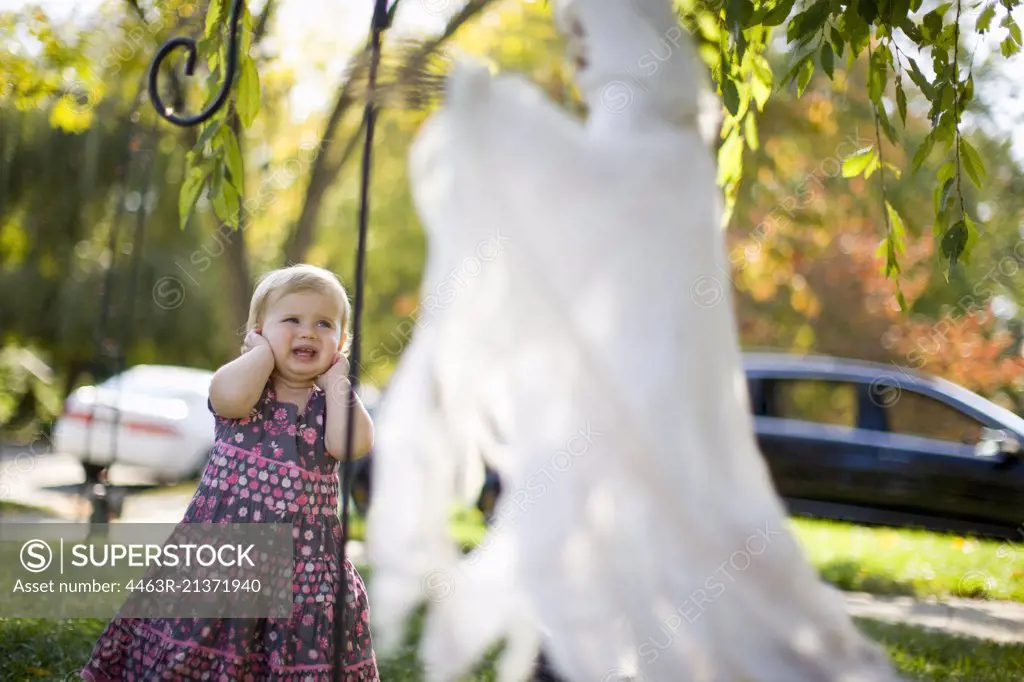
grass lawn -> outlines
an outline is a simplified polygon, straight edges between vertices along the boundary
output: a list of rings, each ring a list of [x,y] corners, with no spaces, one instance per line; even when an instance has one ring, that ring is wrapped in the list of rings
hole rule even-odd
[[[823,578],[843,590],[890,595],[978,598],[1024,602],[1024,544],[963,537],[919,530],[861,526],[842,522],[802,518],[790,518],[791,528]],[[475,508],[454,512],[451,529],[453,536],[467,549],[483,539],[486,530],[480,514]],[[356,512],[350,518],[350,537],[357,540],[365,538],[365,520]],[[165,486],[141,493],[191,492],[195,489],[196,481],[187,481],[175,486]]]
[[[911,680],[943,682],[1011,682],[1024,679],[1024,646],[998,644],[928,632],[921,629],[857,619],[858,626],[871,637],[883,644],[898,668]],[[0,680],[54,682],[78,678],[65,676],[77,669],[86,661],[96,640],[107,622],[100,620],[84,620],[0,619]],[[380,662],[381,679],[385,682],[419,682],[423,677],[415,664],[415,632],[397,656]],[[491,682],[496,678],[490,663],[483,663],[470,679]]]
[[[1024,580],[1021,575],[1024,546],[916,531],[865,527],[821,520],[791,519],[793,530],[824,577],[844,589],[890,594],[933,595],[958,595],[973,586],[984,585],[984,596],[980,590],[964,595],[1024,601]],[[909,626],[894,625],[866,619],[855,619],[860,629],[883,644],[898,668],[911,680],[982,682],[1010,682],[1024,680],[1024,645],[1005,645],[947,635]],[[0,619],[0,680],[61,680],[84,663],[106,622],[101,620]],[[417,682],[423,678],[416,664],[415,646],[419,622],[418,618],[408,641],[395,657],[379,662],[384,682]],[[452,524],[452,535],[468,548],[482,539],[485,528],[475,510],[455,514]],[[355,514],[350,519],[352,538],[361,538],[365,532],[365,520]],[[491,665],[485,661],[470,679],[492,681],[495,675]],[[985,581],[963,580],[984,573]],[[370,570],[362,574],[371,581]]]
[[[25,518],[25,516],[49,518],[55,519],[59,518],[53,510],[47,508],[29,505],[7,500],[0,500],[0,522],[3,516],[13,516],[16,518]]]
[[[5,514],[10,513],[49,513],[48,511],[42,508],[7,500],[0,500],[0,512]]]
[[[919,530],[872,527],[818,519],[790,518],[790,526],[813,564],[825,580],[844,590],[886,595],[956,597],[1024,602],[1024,544],[955,536]],[[482,540],[486,529],[477,510],[464,510],[453,515],[451,534],[463,547],[469,548]],[[350,538],[363,539],[365,535],[365,520],[354,514],[350,520]]]
[[[1020,544],[935,533],[919,530],[878,528],[814,519],[792,518],[791,526],[812,562],[826,580],[845,590],[895,595],[979,598],[1024,602],[1024,545]]]

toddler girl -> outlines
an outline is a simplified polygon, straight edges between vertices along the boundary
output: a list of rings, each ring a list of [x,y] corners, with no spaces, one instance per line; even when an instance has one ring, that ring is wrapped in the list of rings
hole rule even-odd
[[[339,494],[339,459],[344,457],[349,396],[346,345],[350,309],[346,293],[335,275],[316,266],[298,265],[270,272],[260,281],[252,297],[242,354],[216,371],[210,386],[209,406],[216,420],[216,442],[196,493],[184,515],[183,523],[292,523],[295,552],[292,618],[262,620],[194,618],[112,619],[96,645],[81,678],[92,682],[150,680],[244,680],[250,682],[333,682],[333,665],[341,663],[345,682],[378,681],[378,673],[372,645],[365,585],[348,559],[340,573],[341,528],[337,513]],[[353,457],[364,455],[372,446],[372,422],[358,398],[354,410]],[[340,579],[348,580],[344,630],[345,652],[335,653],[335,596],[341,592]]]

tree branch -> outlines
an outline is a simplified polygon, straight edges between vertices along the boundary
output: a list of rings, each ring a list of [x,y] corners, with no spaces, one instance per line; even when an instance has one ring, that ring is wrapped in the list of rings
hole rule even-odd
[[[274,0],[267,0],[263,11],[260,15],[254,27],[252,45],[258,45],[265,36],[268,29],[269,23],[275,4]]]
[[[363,79],[369,64],[370,47],[369,42],[353,60],[353,65],[339,91],[319,144],[319,152],[310,171],[310,178],[300,214],[286,242],[284,253],[286,263],[300,262],[312,243],[315,231],[315,227],[324,195],[351,156],[356,145],[353,141],[349,142],[339,160],[332,165],[329,160],[332,154],[336,131],[341,121],[352,105],[364,95],[363,89],[356,86]],[[393,83],[379,88],[379,100],[385,100],[420,72],[433,54],[463,25],[482,12],[494,0],[470,0],[448,23],[443,31],[432,39],[423,42],[401,66]],[[354,138],[363,130],[361,125]]]

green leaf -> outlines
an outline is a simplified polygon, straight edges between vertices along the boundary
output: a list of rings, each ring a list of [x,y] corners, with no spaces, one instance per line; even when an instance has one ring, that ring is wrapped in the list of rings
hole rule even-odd
[[[742,27],[738,25],[735,25],[731,33],[733,38],[733,44],[735,49],[736,61],[742,63],[746,50],[748,44],[746,36]]]
[[[800,97],[806,89],[810,82],[814,71],[814,63],[812,59],[806,59],[803,63],[800,69],[797,80],[797,96]]]
[[[206,123],[196,143],[195,148],[200,151],[204,149],[207,143],[212,141],[219,131],[223,123],[223,118],[219,117],[212,119]]]
[[[949,212],[955,205],[955,199],[954,195],[955,185],[954,179],[949,179],[940,187],[935,188],[933,197],[936,220],[933,229],[933,234],[941,234],[944,230],[949,217]]]
[[[968,141],[965,137],[961,136],[959,145],[960,157],[964,167],[972,181],[979,189],[986,178],[986,172],[982,160],[978,153]]]
[[[913,58],[907,58],[911,68],[910,75],[912,80],[927,98],[932,99],[933,86],[923,74]]]
[[[260,109],[260,85],[258,73],[252,59],[247,56],[241,60],[242,64],[241,72],[239,77],[238,90],[236,101],[236,110],[241,121],[247,129],[251,126]]]
[[[204,34],[208,39],[223,28],[221,24],[226,18],[224,14],[224,4],[225,0],[210,0],[209,6],[206,17]]]
[[[755,113],[749,110],[744,119],[744,136],[747,146],[752,150],[757,150],[759,147],[759,139]]]
[[[897,106],[900,116],[902,124],[906,127],[907,102],[906,95],[903,88],[901,78],[896,83],[896,94]]]
[[[882,54],[882,49],[880,48],[872,54],[869,67],[868,82],[869,96],[872,101],[879,105],[886,87],[888,72],[888,66]]]
[[[888,229],[884,243],[886,258],[885,275],[889,276],[900,271],[898,256],[905,253],[905,244],[906,228],[903,220],[899,213],[890,202],[885,201],[885,206]]]
[[[831,29],[831,40],[835,52],[837,56],[842,56],[845,42],[843,37],[837,28],[833,26]]]
[[[902,170],[893,164],[889,162],[885,162],[884,167],[892,173],[895,179],[900,179],[902,175]]]
[[[756,79],[760,81],[770,88],[773,83],[773,71],[769,62],[763,55],[758,54],[751,57],[751,67]]]
[[[813,34],[823,26],[828,16],[829,4],[828,0],[816,0],[804,11],[793,17],[787,28],[787,41],[792,42],[797,42]]]
[[[903,220],[899,213],[888,200],[885,204],[889,225],[890,233],[894,238],[894,243],[895,251],[901,254],[905,252],[904,238],[906,235],[906,228]]]
[[[956,164],[954,160],[949,160],[941,166],[936,175],[936,178],[941,184],[955,177],[956,169]]]
[[[231,183],[235,188],[239,194],[244,194],[244,166],[239,143],[233,131],[227,126],[222,127],[223,133],[219,138],[222,140],[225,154],[225,162],[230,178]]]
[[[873,160],[877,160],[877,154],[874,146],[870,146],[859,150],[844,159],[842,165],[842,173],[843,177],[848,178],[855,177],[863,173]]]
[[[193,166],[188,170],[185,180],[181,186],[179,194],[179,229],[184,229],[198,200],[199,196],[212,167],[209,161],[200,166]]]
[[[725,9],[726,11],[726,22],[729,26],[741,28],[747,27],[749,21],[754,13],[754,7],[751,0],[727,0]]]
[[[783,88],[791,81],[795,78],[805,63],[806,62],[812,59],[813,54],[806,54],[798,60],[795,63],[785,75],[784,75],[779,84],[779,89]]]
[[[908,308],[904,295],[898,284],[897,285],[896,297],[900,308],[900,312],[906,312]]]
[[[729,112],[732,116],[736,116],[739,110],[740,103],[738,90],[735,83],[732,79],[727,77],[724,81],[722,86],[724,103]]]
[[[870,179],[874,172],[880,168],[880,161],[878,155],[875,153],[864,170],[864,175],[865,179]]]
[[[218,190],[213,197],[213,205],[217,216],[224,222],[233,227],[238,227],[239,196],[233,185],[229,182],[220,182]]]
[[[995,14],[995,3],[988,5],[979,16],[976,23],[976,31],[983,34],[988,31],[992,20]]]
[[[762,26],[777,26],[782,24],[788,17],[795,3],[795,0],[780,0],[763,18],[761,22]]]
[[[242,25],[240,46],[241,54],[249,55],[250,51],[252,36],[254,31],[252,16],[247,6],[248,3],[243,3],[242,8],[241,25]]]
[[[820,56],[821,66],[829,78],[832,79],[834,70],[833,57],[834,57],[832,47],[828,42],[822,41]]]
[[[867,46],[870,38],[870,27],[859,14],[857,3],[850,2],[843,14],[839,24],[843,35],[850,47],[850,51],[847,55],[848,64],[852,64],[852,60],[860,55]]]
[[[942,142],[946,143],[946,148],[950,149],[957,136],[957,121],[951,109],[944,109],[940,117],[931,134],[934,135],[936,142]]]
[[[922,24],[922,30],[926,38],[930,38],[933,42],[937,39],[943,28],[943,17],[948,5],[936,9],[928,13],[923,17]]]
[[[876,0],[860,0],[857,4],[857,9],[858,13],[865,23],[869,25],[873,24],[878,15],[878,6]]]
[[[1014,41],[1012,37],[1008,37],[1000,43],[1000,51],[1003,57],[1008,58],[1014,55],[1020,50],[1020,46]]]
[[[926,136],[916,151],[912,161],[912,173],[916,173],[930,154],[933,148],[935,139],[932,133]]]
[[[897,144],[898,142],[898,136],[895,129],[890,121],[884,105],[879,103],[876,107],[876,112],[881,129],[892,143]]]
[[[718,156],[718,185],[724,185],[727,179],[738,177],[742,169],[743,140],[739,134],[734,131],[723,142],[719,149]]]
[[[969,215],[965,214],[964,219],[967,230],[967,239],[963,251],[960,256],[960,260],[966,264],[970,264],[970,258],[976,245],[980,235],[980,231],[977,224],[973,221]]]
[[[771,92],[771,86],[765,84],[759,80],[755,79],[750,82],[751,95],[756,103],[758,111],[762,111],[766,102],[770,98]]]
[[[899,273],[901,270],[896,252],[896,246],[891,234],[887,234],[881,242],[876,250],[876,256],[885,258],[885,263],[880,271],[887,277],[895,273]]]
[[[955,266],[966,246],[968,239],[968,229],[964,220],[959,220],[944,233],[940,242],[940,249],[942,257],[948,261],[950,267],[947,269],[946,278],[948,282],[950,269]]]

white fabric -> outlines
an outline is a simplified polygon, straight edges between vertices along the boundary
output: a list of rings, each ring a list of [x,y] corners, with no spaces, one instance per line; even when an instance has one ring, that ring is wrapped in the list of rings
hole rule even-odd
[[[451,680],[470,669],[493,644],[507,639],[499,679],[509,682],[526,678],[541,638],[555,665],[570,682],[747,680],[770,682],[896,680],[881,650],[856,632],[836,595],[819,581],[784,524],[784,515],[752,433],[731,298],[722,286],[727,270],[713,157],[698,128],[699,90],[688,37],[675,26],[667,0],[577,0],[556,5],[561,27],[584,29],[568,48],[587,62],[578,80],[591,108],[586,122],[576,120],[548,101],[540,89],[517,75],[492,76],[483,67],[461,64],[451,76],[445,106],[425,124],[410,155],[413,195],[430,243],[422,291],[424,313],[382,403],[375,450],[374,503],[368,521],[371,611],[378,655],[387,655],[402,639],[401,624],[423,598],[431,604],[420,651],[430,680]],[[504,480],[498,523],[475,553],[460,558],[446,532],[456,472],[479,447]],[[628,88],[628,107],[607,88]]]

